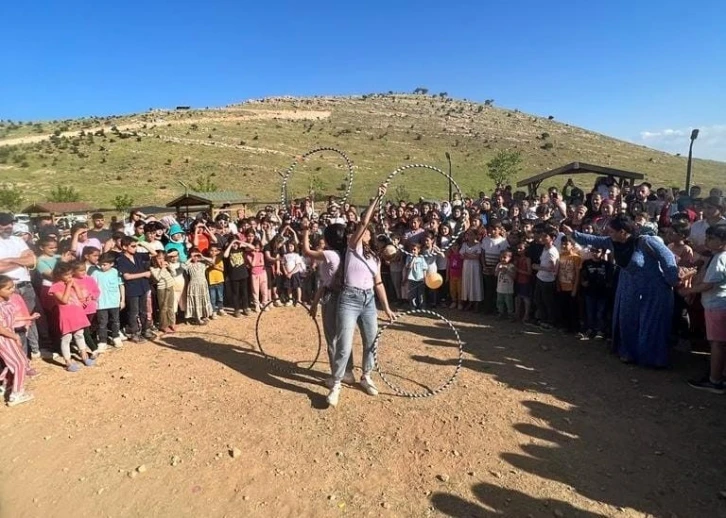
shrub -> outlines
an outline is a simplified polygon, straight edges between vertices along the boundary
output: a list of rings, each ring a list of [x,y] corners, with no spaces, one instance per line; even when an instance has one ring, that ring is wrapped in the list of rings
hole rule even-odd
[[[554,116],[550,115],[548,116],[548,120],[553,120],[554,118]]]
[[[547,142],[540,146],[542,150],[549,150],[553,148],[554,147],[553,143],[549,142]]]
[[[20,188],[13,185],[8,184],[6,185],[0,185],[0,208],[11,212],[15,212],[20,209],[24,199]]]
[[[53,202],[76,202],[80,200],[80,193],[77,192],[73,186],[63,186],[57,185],[49,194],[48,201]]]
[[[550,134],[547,132],[543,132],[541,135],[541,139],[546,139],[550,137]]]

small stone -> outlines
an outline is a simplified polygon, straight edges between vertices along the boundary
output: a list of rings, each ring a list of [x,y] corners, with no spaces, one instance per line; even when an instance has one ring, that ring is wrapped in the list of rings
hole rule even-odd
[[[470,476],[476,476],[476,472],[474,471],[469,471],[467,474]]]
[[[63,472],[67,473],[68,471],[69,473],[69,469],[68,467],[64,467],[63,470]]]
[[[129,477],[133,479],[134,478],[139,474],[135,471],[130,471],[128,474]]]
[[[242,455],[242,451],[238,448],[234,448],[230,450],[229,453],[232,458],[238,458]]]
[[[251,498],[249,496],[245,495],[241,498],[245,501],[247,501]]]
[[[336,455],[337,457],[341,457],[343,456],[343,452],[339,451],[337,453],[336,451]]]
[[[44,441],[45,439],[46,441],[51,439],[53,437],[49,435],[48,435],[44,437]]]
[[[438,474],[436,478],[441,481],[444,482],[448,482],[450,479],[449,475],[445,474]]]
[[[381,505],[382,508],[386,509],[390,509],[391,507],[391,505],[387,502],[382,502]]]
[[[96,494],[99,495],[100,495],[104,492],[105,488],[100,488],[98,489]]]
[[[496,471],[490,471],[490,474],[496,478],[502,478],[502,474]]]
[[[81,482],[85,481],[85,477],[79,477],[78,481]]]
[[[136,471],[139,473],[143,473],[147,471],[147,469],[146,465],[142,464],[136,468]]]
[[[171,457],[171,465],[174,466],[178,465],[181,461],[180,457],[179,457],[175,455]]]
[[[100,453],[102,451],[101,448],[97,448],[93,451],[95,451],[95,453]]]
[[[657,456],[661,456],[664,455],[664,452],[662,451],[656,451],[653,453]]]
[[[330,502],[331,501],[335,500],[335,495],[331,495],[333,494],[329,495],[328,494],[327,498]]]
[[[562,518],[564,517],[564,513],[560,510],[559,509],[555,509],[553,512],[554,516],[555,516],[558,518]]]

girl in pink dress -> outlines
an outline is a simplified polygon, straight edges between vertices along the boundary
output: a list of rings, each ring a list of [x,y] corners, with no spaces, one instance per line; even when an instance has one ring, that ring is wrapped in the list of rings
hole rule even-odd
[[[72,263],[59,263],[54,270],[54,282],[49,290],[49,295],[54,297],[58,304],[58,316],[61,338],[61,352],[66,365],[66,370],[70,372],[77,372],[79,368],[77,363],[73,362],[71,355],[70,342],[74,340],[79,350],[83,363],[87,366],[95,366],[95,361],[89,357],[83,331],[90,326],[82,300],[88,296],[82,288],[78,286],[73,276],[76,265]]]
[[[30,316],[18,318],[16,314],[16,309],[10,300],[15,292],[15,287],[12,278],[0,274],[0,359],[6,366],[0,373],[0,397],[4,398],[6,388],[5,384],[9,372],[12,376],[12,391],[8,399],[8,406],[14,406],[31,400],[33,396],[25,391],[24,381],[30,366],[23,350],[20,337],[16,334],[15,329],[24,325],[20,320],[29,321],[34,318]]]

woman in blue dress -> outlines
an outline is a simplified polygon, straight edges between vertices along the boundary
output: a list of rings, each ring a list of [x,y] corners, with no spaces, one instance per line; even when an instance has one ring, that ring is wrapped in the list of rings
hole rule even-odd
[[[620,215],[613,218],[606,229],[607,237],[574,232],[563,224],[563,232],[571,236],[579,245],[612,251],[620,272],[615,297],[612,328],[613,347],[623,361],[651,367],[664,367],[668,365],[669,355],[669,340],[674,300],[673,287],[679,283],[679,272],[674,255],[657,237],[638,235],[637,227],[629,216]]]

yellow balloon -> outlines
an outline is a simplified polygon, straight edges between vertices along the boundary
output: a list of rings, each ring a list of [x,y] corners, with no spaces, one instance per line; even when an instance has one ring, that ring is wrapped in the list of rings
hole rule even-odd
[[[428,273],[425,277],[425,283],[428,288],[433,290],[437,289],[441,287],[443,283],[443,279],[441,275],[436,272]]]

